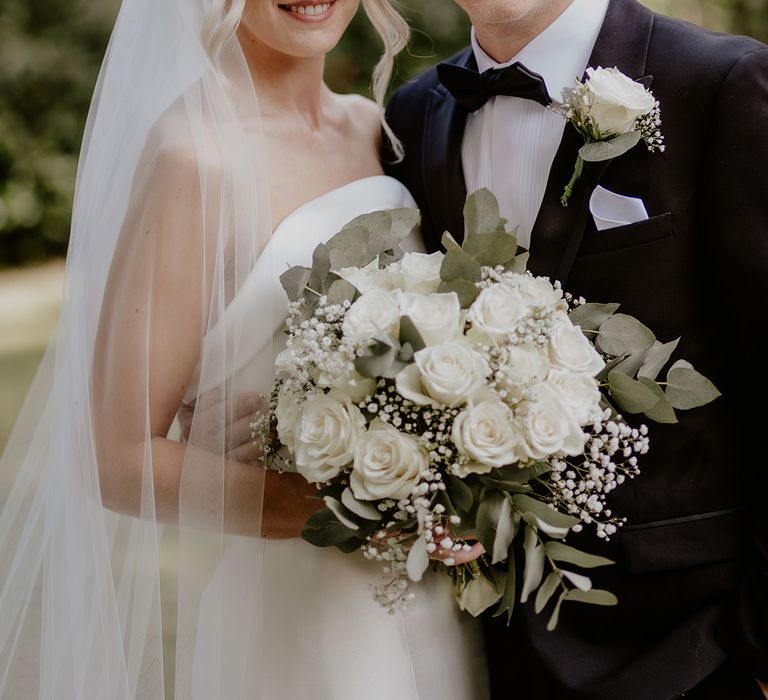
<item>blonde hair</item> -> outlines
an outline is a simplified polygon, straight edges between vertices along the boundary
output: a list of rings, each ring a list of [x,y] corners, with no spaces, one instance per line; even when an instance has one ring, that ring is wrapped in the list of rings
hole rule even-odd
[[[410,35],[410,29],[408,24],[395,7],[394,0],[362,0],[363,7],[371,23],[381,39],[384,49],[382,56],[374,69],[372,79],[372,91],[374,99],[381,111],[381,121],[384,132],[398,161],[403,159],[404,152],[402,145],[388,124],[385,117],[385,104],[386,94],[393,75],[395,57],[407,46]],[[214,64],[218,65],[222,50],[228,41],[235,35],[243,13],[246,0],[211,0],[211,5],[206,14],[203,26],[203,43]]]

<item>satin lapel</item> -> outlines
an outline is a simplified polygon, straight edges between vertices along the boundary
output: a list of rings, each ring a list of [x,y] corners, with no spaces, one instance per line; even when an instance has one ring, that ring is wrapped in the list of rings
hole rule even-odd
[[[566,128],[559,148],[555,157],[542,203],[531,237],[531,255],[529,267],[534,274],[545,275],[565,283],[580,247],[589,218],[588,203],[591,195],[610,162],[587,163],[568,206],[564,208],[560,202],[564,188],[572,175],[579,149],[583,144],[583,139],[569,123]],[[592,67],[617,67],[632,78],[644,76],[648,49],[654,14],[634,0],[611,0],[602,28],[599,34],[588,65]]]
[[[463,209],[467,194],[462,161],[462,144],[468,115],[443,86],[439,86],[430,92],[429,110],[425,123],[423,158],[424,187],[428,198],[437,236],[441,238],[443,231],[450,231],[459,242],[464,236]],[[466,49],[454,62],[459,65],[477,69],[471,49]],[[440,239],[433,241],[433,249],[439,249]]]

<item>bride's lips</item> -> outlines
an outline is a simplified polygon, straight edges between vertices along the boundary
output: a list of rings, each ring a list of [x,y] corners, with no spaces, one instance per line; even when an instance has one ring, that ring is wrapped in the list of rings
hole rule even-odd
[[[313,0],[299,0],[296,2],[278,4],[279,9],[285,12],[298,21],[314,23],[321,22],[329,18],[333,14],[337,0],[325,0],[321,2]]]

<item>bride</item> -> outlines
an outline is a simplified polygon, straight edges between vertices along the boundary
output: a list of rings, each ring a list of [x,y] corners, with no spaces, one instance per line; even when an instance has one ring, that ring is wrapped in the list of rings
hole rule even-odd
[[[386,48],[373,78],[376,104],[359,97],[334,95],[323,83],[324,60],[358,10],[359,0],[123,0],[91,109],[82,151],[61,321],[0,466],[0,698],[74,700],[161,699],[175,659],[175,697],[179,700],[409,700],[483,700],[487,695],[482,645],[474,621],[458,614],[448,577],[426,579],[407,613],[387,617],[367,590],[380,568],[358,556],[314,548],[298,537],[316,502],[311,488],[298,475],[264,472],[250,439],[250,422],[268,394],[287,306],[278,277],[290,265],[310,263],[313,249],[364,212],[414,205],[403,185],[383,175],[377,156],[383,103],[395,53],[405,45],[407,27],[387,0],[362,0]],[[161,566],[172,566],[177,590],[160,589]],[[166,526],[179,537],[177,550],[169,549]],[[172,607],[177,607],[175,632],[167,627]]]

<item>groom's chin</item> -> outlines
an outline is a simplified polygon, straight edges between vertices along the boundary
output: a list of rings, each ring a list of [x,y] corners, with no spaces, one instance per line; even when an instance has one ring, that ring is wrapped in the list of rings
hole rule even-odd
[[[467,14],[474,25],[482,25],[501,26],[518,24],[539,13],[552,4],[552,0],[454,0]]]

